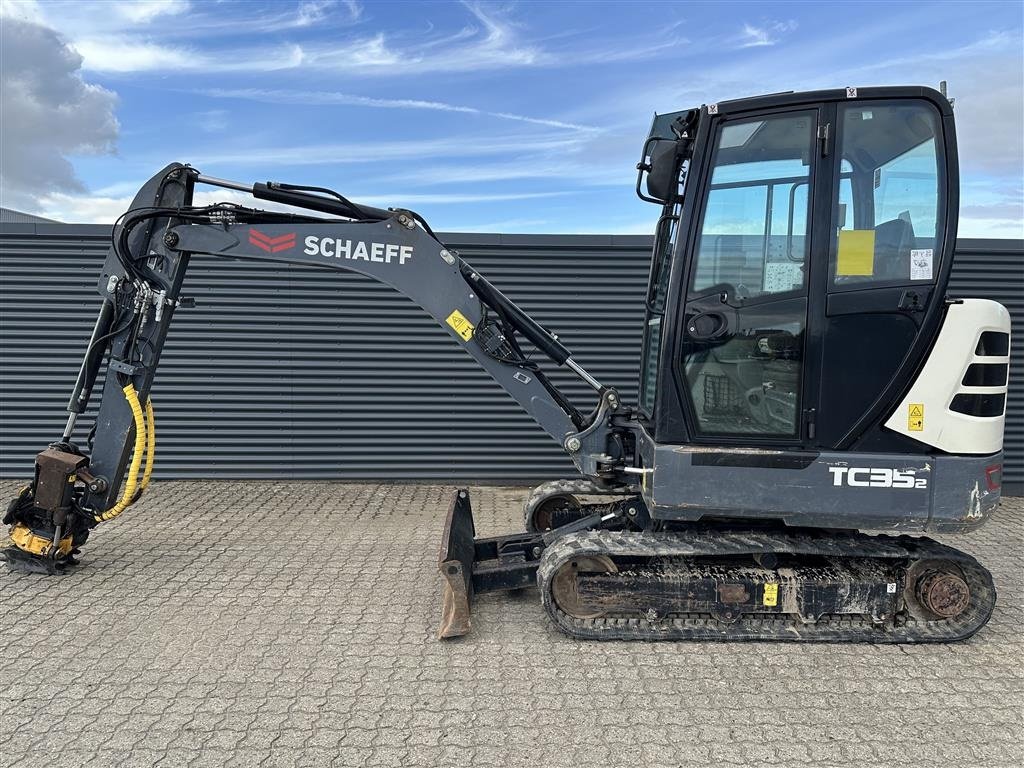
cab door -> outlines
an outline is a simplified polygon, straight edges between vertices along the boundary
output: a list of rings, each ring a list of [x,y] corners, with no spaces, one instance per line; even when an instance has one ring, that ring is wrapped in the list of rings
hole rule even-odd
[[[677,376],[682,380],[690,434],[694,442],[797,445],[805,440],[805,411],[817,395],[817,366],[808,366],[809,301],[815,262],[823,264],[827,242],[810,223],[827,208],[830,192],[822,166],[820,132],[826,107],[822,105],[715,118],[711,134],[712,158],[704,179],[698,226],[689,246],[688,271],[685,277]]]
[[[934,104],[923,99],[855,100],[838,104],[835,110],[835,143],[831,189],[833,205],[827,268],[821,289],[825,299],[814,322],[821,327],[821,381],[815,441],[821,447],[905,452],[924,448],[880,427],[916,370],[915,360],[925,354],[930,332],[925,321],[938,317],[934,306],[943,301],[952,247],[947,241],[949,186],[956,186],[946,160],[951,153],[955,167],[955,146],[952,135],[944,135],[942,116]]]

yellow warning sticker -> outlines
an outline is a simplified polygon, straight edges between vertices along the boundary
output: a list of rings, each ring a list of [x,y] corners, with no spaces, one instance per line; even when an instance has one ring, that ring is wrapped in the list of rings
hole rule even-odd
[[[778,583],[765,583],[763,591],[763,606],[773,607],[777,606],[778,598]]]
[[[874,269],[875,230],[841,230],[839,234],[836,276],[873,276]]]
[[[446,319],[447,324],[466,342],[472,339],[475,327],[460,311],[454,310]]]
[[[924,403],[912,403],[908,405],[908,431],[923,431],[924,425]]]

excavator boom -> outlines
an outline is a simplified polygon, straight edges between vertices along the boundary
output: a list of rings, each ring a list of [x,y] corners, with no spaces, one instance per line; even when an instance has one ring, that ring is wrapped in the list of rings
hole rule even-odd
[[[267,183],[249,186],[202,175],[190,167],[173,163],[154,176],[138,193],[131,209],[118,221],[97,287],[104,300],[68,406],[69,416],[63,436],[38,456],[34,481],[12,504],[5,518],[17,548],[4,550],[10,563],[50,572],[70,561],[94,525],[117,517],[140,496],[150,481],[155,447],[154,412],[150,392],[173,314],[186,300],[179,295],[191,255],[199,253],[232,259],[266,260],[357,272],[390,285],[425,309],[558,443],[578,447],[570,451],[584,471],[595,471],[598,458],[581,448],[602,442],[608,413],[620,405],[615,391],[603,386],[572,359],[568,349],[499,291],[451,249],[445,247],[416,213],[404,210],[384,210],[356,204],[328,190]],[[270,212],[231,205],[191,206],[193,188],[200,183],[245,190],[259,198],[329,214],[337,218]],[[546,376],[540,361],[524,352],[516,335],[524,336],[551,365],[568,367],[596,390],[598,405],[588,417],[580,413]],[[101,402],[86,454],[73,440],[77,418],[87,407],[104,358],[108,361]],[[601,449],[595,454],[606,463],[600,471],[611,479],[623,457],[612,459]]]

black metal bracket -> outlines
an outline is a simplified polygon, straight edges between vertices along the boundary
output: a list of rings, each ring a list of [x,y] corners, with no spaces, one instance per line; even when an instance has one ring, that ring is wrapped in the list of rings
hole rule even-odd
[[[111,360],[108,364],[108,369],[112,371],[125,374],[131,377],[133,377],[139,373],[146,370],[146,366],[142,365],[130,364],[120,360]]]

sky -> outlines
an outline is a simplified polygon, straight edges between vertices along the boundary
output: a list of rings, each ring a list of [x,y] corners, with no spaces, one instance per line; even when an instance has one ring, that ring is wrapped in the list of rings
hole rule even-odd
[[[247,182],[271,180],[330,187],[359,202],[416,209],[441,231],[633,234],[651,232],[659,211],[634,197],[635,167],[652,115],[733,98],[789,90],[947,81],[955,103],[961,162],[960,236],[1024,238],[1024,6],[1022,2],[689,3],[425,2],[202,0],[126,1],[1,0],[0,205],[64,221],[111,222],[126,209],[139,185],[171,161],[187,162],[207,174]],[[196,201],[243,200],[238,194],[206,188]]]

